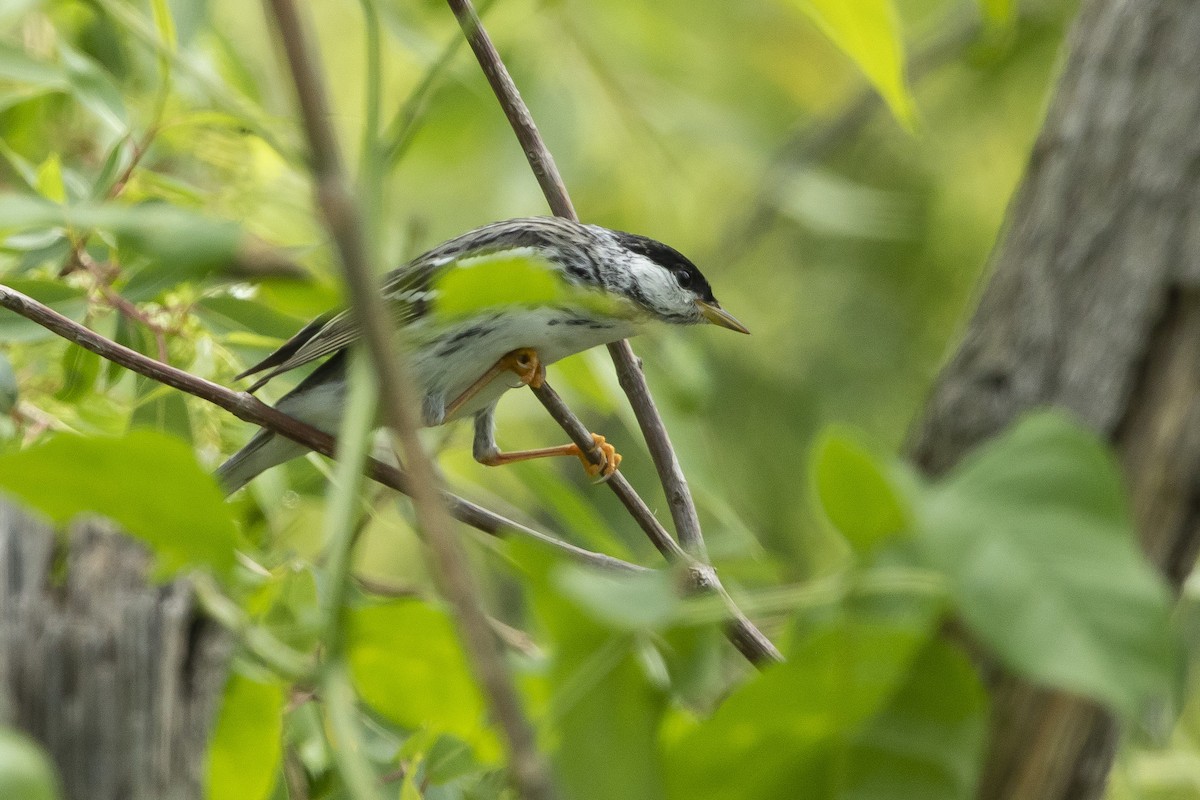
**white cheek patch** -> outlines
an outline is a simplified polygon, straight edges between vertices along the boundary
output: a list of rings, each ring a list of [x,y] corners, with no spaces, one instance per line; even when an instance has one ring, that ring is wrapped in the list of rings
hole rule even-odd
[[[668,270],[644,257],[639,256],[631,262],[630,270],[642,291],[648,304],[655,308],[665,311],[674,311],[687,306],[690,300],[675,278]]]

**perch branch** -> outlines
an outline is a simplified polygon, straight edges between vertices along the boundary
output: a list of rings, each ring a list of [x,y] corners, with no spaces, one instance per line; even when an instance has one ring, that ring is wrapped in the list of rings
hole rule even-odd
[[[618,472],[607,483],[660,551],[670,560],[687,564],[697,588],[716,591],[725,596],[731,612],[729,639],[751,662],[759,665],[783,660],[778,650],[731,602],[720,587],[715,571],[704,563],[705,549],[694,502],[667,432],[651,396],[639,362],[628,342],[624,340],[608,345],[621,384],[633,408],[663,486],[679,539],[677,545],[632,487]],[[522,97],[469,0],[447,0],[509,121],[553,213],[579,221],[559,171]],[[548,386],[533,390],[538,399],[594,464],[602,459],[585,427]]]
[[[334,457],[337,443],[333,437],[262,402],[252,395],[234,391],[151,358],[117,343],[75,322],[33,299],[9,287],[0,285],[0,306],[12,311],[93,353],[143,376],[213,404],[245,421],[272,431],[327,457]],[[451,493],[445,493],[445,501],[452,514],[461,521],[485,533],[498,536],[511,532],[544,543],[584,563],[601,568],[634,571],[644,568],[607,555],[589,551],[523,525]],[[409,494],[409,477],[396,467],[374,459],[368,459],[366,473],[375,481],[404,494]]]
[[[482,606],[482,593],[471,572],[464,547],[454,533],[450,515],[443,503],[438,477],[417,436],[416,398],[412,396],[406,357],[393,346],[393,325],[377,288],[359,213],[344,173],[333,127],[324,78],[293,0],[269,0],[292,77],[309,143],[318,206],[337,248],[345,280],[378,381],[381,411],[393,437],[393,447],[408,458],[411,496],[417,521],[429,550],[441,590],[454,609],[465,651],[507,745],[511,780],[518,795],[527,800],[551,800],[556,794],[547,768],[537,748],[534,730],[524,711],[501,646],[490,627]]]

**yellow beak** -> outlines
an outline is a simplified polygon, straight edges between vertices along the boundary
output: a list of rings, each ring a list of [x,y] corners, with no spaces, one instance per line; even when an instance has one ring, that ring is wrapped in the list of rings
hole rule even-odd
[[[749,330],[733,316],[716,304],[697,300],[696,304],[705,318],[711,323],[744,334],[750,334]]]

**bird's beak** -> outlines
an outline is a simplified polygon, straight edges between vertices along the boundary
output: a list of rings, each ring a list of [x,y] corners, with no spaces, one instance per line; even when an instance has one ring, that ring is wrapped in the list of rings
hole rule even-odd
[[[733,316],[716,304],[697,300],[696,303],[702,315],[711,323],[744,334],[750,334],[749,330]]]

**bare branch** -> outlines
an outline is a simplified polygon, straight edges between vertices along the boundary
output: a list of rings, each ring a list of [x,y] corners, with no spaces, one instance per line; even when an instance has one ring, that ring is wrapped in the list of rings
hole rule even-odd
[[[500,645],[490,627],[482,606],[482,594],[470,571],[461,541],[455,535],[438,484],[438,477],[417,436],[417,398],[412,396],[406,357],[393,346],[393,326],[377,287],[359,217],[343,170],[330,117],[326,88],[293,0],[269,0],[295,85],[312,155],[317,201],[338,249],[346,283],[378,380],[381,410],[393,437],[393,446],[408,458],[411,494],[417,521],[429,548],[440,587],[455,610],[465,650],[508,746],[510,777],[519,795],[530,800],[549,800],[556,795],[547,768],[537,748],[533,727],[526,717]]]
[[[242,420],[265,428],[329,457],[334,457],[337,443],[333,437],[262,402],[252,395],[234,391],[151,358],[121,345],[98,334],[25,295],[0,284],[0,305],[108,360],[146,377],[218,406]],[[457,519],[485,533],[500,536],[510,532],[539,541],[591,566],[628,571],[640,571],[644,568],[607,555],[585,550],[488,510],[454,494],[446,493],[444,498],[448,508]],[[368,458],[367,473],[374,480],[404,494],[409,494],[408,476],[394,466]]]
[[[654,403],[639,362],[628,342],[624,340],[608,345],[621,384],[633,408],[663,486],[679,540],[677,545],[629,483],[617,472],[607,483],[658,549],[671,561],[688,564],[696,588],[722,592],[731,609],[730,640],[752,663],[761,664],[782,660],[781,654],[727,598],[713,569],[704,565],[705,549],[694,501],[664,425]],[[556,215],[579,221],[559,171],[511,77],[469,0],[447,0],[512,126],[551,209]],[[594,464],[602,460],[585,426],[547,385],[533,391],[554,418]]]

